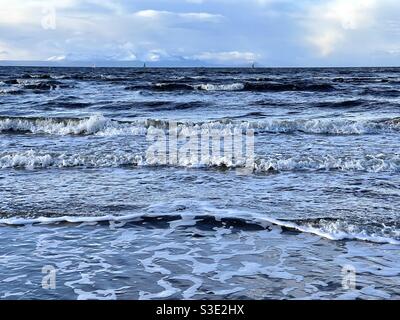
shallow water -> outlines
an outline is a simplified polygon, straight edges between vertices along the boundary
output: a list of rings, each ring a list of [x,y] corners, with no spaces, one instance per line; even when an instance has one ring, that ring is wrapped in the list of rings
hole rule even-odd
[[[400,184],[399,121],[400,84],[399,69],[151,69],[7,68],[0,68],[0,248],[0,297],[8,299],[54,298],[77,299],[229,298],[274,299],[296,298],[399,299],[400,228],[399,224]],[[200,160],[196,157],[182,157],[172,164],[147,155],[149,133],[169,131],[170,121],[176,121],[177,130],[182,136],[192,137],[213,131],[228,134],[235,131],[254,133],[254,155],[250,167],[237,159],[218,154]],[[43,268],[54,268],[56,276],[55,289],[42,288]],[[348,288],[345,281],[350,275],[353,284]]]

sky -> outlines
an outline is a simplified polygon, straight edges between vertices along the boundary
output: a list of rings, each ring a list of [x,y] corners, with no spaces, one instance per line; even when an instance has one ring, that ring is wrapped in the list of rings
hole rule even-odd
[[[0,0],[0,60],[48,61],[54,63],[73,61],[100,61],[145,62],[149,64],[182,65],[188,64],[234,66],[248,66],[253,63],[264,67],[292,66],[400,66],[400,0],[130,0]]]

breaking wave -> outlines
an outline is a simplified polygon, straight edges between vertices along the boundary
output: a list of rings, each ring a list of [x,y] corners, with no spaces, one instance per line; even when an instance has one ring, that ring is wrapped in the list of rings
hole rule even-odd
[[[13,86],[10,88],[17,88],[23,90],[30,90],[38,92],[43,91],[50,91],[55,90],[61,88],[71,88],[72,86],[71,84],[52,79],[53,78],[41,77],[31,77],[29,78],[25,77],[21,79],[8,79],[1,82],[5,85]]]
[[[204,229],[215,230],[218,228],[228,228],[233,232],[242,230],[255,231],[264,229],[281,232],[292,231],[312,234],[332,241],[355,240],[376,243],[400,244],[398,237],[398,228],[395,226],[389,227],[384,225],[373,228],[369,226],[357,226],[343,220],[322,218],[309,221],[308,219],[286,220],[277,219],[263,215],[239,212],[228,212],[216,209],[212,216],[208,212],[202,215],[194,214],[176,214],[176,211],[166,215],[136,213],[127,215],[78,216],[67,216],[27,218],[16,217],[0,219],[0,225],[16,225],[49,224],[71,223],[75,224],[88,223],[109,224],[114,228],[118,227],[120,228],[139,225],[143,226],[150,224],[154,227],[161,226],[164,228],[166,223],[172,227],[175,223],[180,227],[197,225]],[[182,224],[176,222],[180,220],[184,220]]]
[[[39,134],[62,135],[91,135],[95,134],[112,136],[122,132],[125,134],[139,134],[142,128],[135,126],[129,126],[126,124],[108,119],[100,115],[95,115],[85,119],[46,118],[32,118],[14,117],[8,118],[6,117],[0,118],[0,132],[5,133],[20,133]]]
[[[164,91],[190,91],[194,90],[207,91],[244,91],[257,92],[302,91],[328,91],[335,90],[335,87],[329,84],[323,83],[285,83],[263,82],[249,82],[239,83],[217,84],[207,83],[193,84],[181,83],[177,82],[173,83],[169,82],[159,83],[143,85],[126,86],[125,90],[141,90]]]
[[[205,122],[177,122],[178,130],[182,131],[185,130],[185,133],[199,134],[205,130],[231,130],[238,129],[242,130],[251,129],[258,134],[264,133],[287,134],[298,133],[313,134],[346,135],[379,134],[379,133],[396,132],[400,129],[400,121],[397,117],[393,119],[373,120],[327,119],[308,119],[280,120],[276,119],[255,121],[240,121],[227,119]],[[103,136],[134,135],[145,134],[149,128],[155,128],[168,130],[170,125],[170,121],[153,119],[130,121],[120,121],[106,118],[101,115],[94,115],[86,119],[46,118],[0,117],[0,133],[38,134],[61,135],[99,135]]]
[[[23,91],[21,90],[15,89],[11,88],[13,89],[0,89],[0,95],[19,95],[23,94]]]
[[[164,166],[204,169],[241,169],[245,173],[265,174],[292,171],[353,171],[376,172],[400,172],[400,155],[368,155],[358,158],[333,156],[333,155],[288,157],[278,156],[268,156],[252,159],[234,159],[221,156],[208,156],[200,159],[196,156],[192,157],[181,157],[176,162],[168,163],[163,159],[149,154],[117,151],[113,153],[99,152],[69,154],[65,153],[43,153],[32,150],[18,152],[6,152],[0,153],[0,169],[24,169],[28,170],[50,168],[70,168],[77,167],[94,168],[128,166],[132,167],[141,166],[157,167]]]

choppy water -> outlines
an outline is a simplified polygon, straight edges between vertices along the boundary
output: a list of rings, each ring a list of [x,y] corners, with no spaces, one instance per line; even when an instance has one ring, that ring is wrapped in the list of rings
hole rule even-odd
[[[153,298],[252,298],[257,299],[278,298],[378,298],[395,299],[400,297],[400,187],[400,69],[389,68],[367,69],[159,69],[3,68],[0,72],[0,297],[9,299],[62,298],[148,299]],[[187,157],[170,164],[147,156],[149,132],[168,130],[170,121],[176,121],[178,133],[188,137],[211,131],[224,133],[254,131],[255,159],[243,174],[244,162],[214,154],[200,162]],[[42,289],[43,266],[55,267],[56,273],[56,289]],[[346,269],[354,270],[355,288],[346,289]]]

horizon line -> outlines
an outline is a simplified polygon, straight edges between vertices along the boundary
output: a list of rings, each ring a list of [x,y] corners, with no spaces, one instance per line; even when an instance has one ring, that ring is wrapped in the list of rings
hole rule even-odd
[[[89,68],[93,69],[98,68],[120,68],[149,69],[176,68],[183,69],[195,68],[200,69],[214,69],[221,68],[244,69],[253,69],[253,68],[250,62],[248,66],[242,64],[234,65],[213,64],[197,65],[180,65],[168,64],[164,65],[162,61],[157,62],[137,61],[97,61],[93,62],[87,61],[70,61],[65,63],[39,60],[0,60],[0,67],[41,67],[64,68]],[[388,65],[332,65],[298,66],[269,66],[257,64],[254,69],[300,69],[309,69],[318,68],[322,69],[345,68],[400,68],[400,66]],[[145,66],[138,65],[144,63],[147,65]],[[102,64],[97,67],[96,63]],[[139,64],[135,65],[129,66],[129,64]]]

